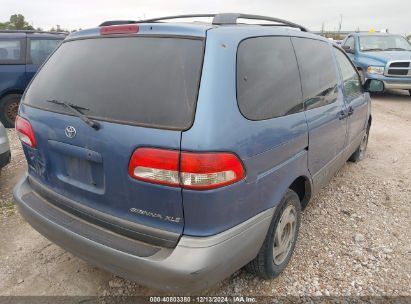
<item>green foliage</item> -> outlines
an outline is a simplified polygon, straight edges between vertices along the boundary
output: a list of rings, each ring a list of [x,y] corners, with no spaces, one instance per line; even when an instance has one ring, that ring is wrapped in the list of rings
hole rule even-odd
[[[0,21],[0,30],[33,30],[42,31],[43,29],[39,27],[35,28],[26,21],[24,16],[21,14],[15,14],[11,16],[10,17],[9,21],[3,22]],[[55,32],[70,32],[69,30],[61,28],[59,24],[54,27],[54,25],[50,30],[50,31]]]
[[[34,30],[34,29],[26,20],[25,22],[25,17],[21,14],[15,14],[11,16],[10,17],[9,21],[4,22],[0,22],[0,30]]]

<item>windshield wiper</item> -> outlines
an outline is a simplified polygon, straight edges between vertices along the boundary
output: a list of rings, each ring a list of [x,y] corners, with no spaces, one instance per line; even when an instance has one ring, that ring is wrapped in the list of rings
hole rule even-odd
[[[388,48],[383,50],[386,51],[393,51],[391,50],[395,51],[397,50],[400,51],[409,51],[411,50],[406,50],[408,49],[393,47],[395,48]]]
[[[73,113],[82,120],[89,126],[96,130],[100,130],[100,124],[96,121],[92,120],[85,115],[81,112],[78,110],[89,110],[89,109],[78,105],[63,101],[55,100],[56,99],[52,99],[48,100],[45,100],[48,102],[65,106],[66,107]]]
[[[365,52],[370,51],[383,51],[383,49],[379,48],[370,48],[366,49],[361,50]]]

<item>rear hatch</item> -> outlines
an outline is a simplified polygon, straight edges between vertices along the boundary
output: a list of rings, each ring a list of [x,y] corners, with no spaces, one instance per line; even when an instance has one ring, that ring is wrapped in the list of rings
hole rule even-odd
[[[20,115],[32,124],[38,148],[24,147],[29,166],[29,177],[36,192],[58,206],[89,221],[121,234],[154,244],[169,247],[174,247],[182,232],[184,224],[181,188],[140,182],[128,175],[128,166],[133,152],[140,147],[155,147],[180,150],[181,132],[191,127],[194,116],[202,65],[204,43],[203,38],[171,35],[152,36],[125,34],[86,37],[65,41],[46,63],[34,79],[23,98]],[[100,125],[98,130],[91,127],[62,102],[69,103],[86,116]]]

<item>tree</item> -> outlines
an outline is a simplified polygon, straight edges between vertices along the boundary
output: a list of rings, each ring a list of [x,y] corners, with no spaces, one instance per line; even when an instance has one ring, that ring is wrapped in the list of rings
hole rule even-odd
[[[55,25],[57,26],[54,26],[48,31],[53,32],[71,32],[67,29],[60,28],[62,27],[59,25]]]
[[[10,15],[10,20],[4,23],[0,22],[0,29],[15,30],[34,30],[34,29],[29,23],[25,21],[25,17],[23,15],[19,14],[15,14],[11,16]]]

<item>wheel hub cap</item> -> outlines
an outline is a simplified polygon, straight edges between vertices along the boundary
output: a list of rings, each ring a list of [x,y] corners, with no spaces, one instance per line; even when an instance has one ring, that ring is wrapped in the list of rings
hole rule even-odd
[[[278,265],[282,264],[287,257],[291,249],[293,243],[295,239],[296,227],[296,210],[294,206],[290,205],[284,210],[277,225],[274,237],[273,254],[273,260],[274,264]]]
[[[365,134],[362,141],[360,145],[360,156],[362,157],[364,154],[367,146],[368,138],[368,133],[365,133]]]
[[[6,113],[8,120],[13,121],[15,121],[16,116],[17,116],[19,104],[18,102],[14,102],[10,104],[9,103],[9,107],[8,105]]]

